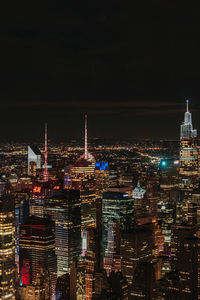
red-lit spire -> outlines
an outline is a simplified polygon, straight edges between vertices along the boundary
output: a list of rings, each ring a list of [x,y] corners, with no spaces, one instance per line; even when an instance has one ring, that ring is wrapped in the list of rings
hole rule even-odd
[[[48,155],[47,150],[47,123],[45,123],[45,148],[44,159],[45,157],[44,169],[43,176],[44,182],[47,182],[48,180],[48,174],[47,159]]]
[[[88,151],[87,136],[87,114],[85,114],[85,149],[84,156],[85,160],[88,160]]]

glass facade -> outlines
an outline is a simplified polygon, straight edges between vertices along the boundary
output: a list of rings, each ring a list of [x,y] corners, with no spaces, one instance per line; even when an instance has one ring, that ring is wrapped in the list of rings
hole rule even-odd
[[[119,222],[120,231],[124,231],[131,230],[133,227],[133,198],[129,197],[130,196],[126,193],[118,192],[105,192],[104,194],[103,192],[102,211],[102,216],[103,238],[103,252],[105,255],[105,250],[107,246],[108,226],[110,220],[115,220]]]

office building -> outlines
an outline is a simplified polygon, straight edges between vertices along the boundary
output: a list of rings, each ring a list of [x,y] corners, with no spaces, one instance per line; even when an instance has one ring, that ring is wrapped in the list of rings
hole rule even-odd
[[[55,249],[57,257],[57,275],[61,276],[70,271],[71,266],[74,260],[78,260],[81,253],[81,205],[80,192],[77,190],[63,190],[65,191],[54,190],[52,196],[45,200],[44,214],[47,219],[50,219],[55,222]]]
[[[129,285],[129,289],[132,284],[134,271],[136,267],[140,262],[149,260],[152,258],[153,250],[153,230],[152,226],[146,225],[148,226],[138,226],[134,231],[130,232],[126,232],[121,234],[120,248],[121,262],[121,270],[123,275],[126,279]]]
[[[102,216],[103,238],[103,253],[105,257],[105,251],[108,244],[108,239],[107,241],[108,233],[109,220],[114,220],[118,222],[119,224],[119,228],[120,232],[126,231],[130,229],[133,229],[134,223],[133,204],[133,200],[132,196],[129,196],[128,192],[125,192],[126,188],[122,187],[113,187],[115,188],[111,189],[107,192],[103,193],[102,206]],[[112,191],[114,190],[112,189],[116,190],[118,191]]]
[[[50,273],[51,283],[51,296],[53,300],[55,291],[55,287],[57,275],[56,268],[57,262],[55,252],[55,240],[54,223],[46,219],[33,216],[31,216],[25,220],[25,222],[20,227],[20,239],[19,243],[20,249],[20,269],[21,275],[24,275],[24,268],[31,270],[29,275],[26,270],[26,277],[23,276],[21,279],[22,286],[30,276],[31,279],[31,284],[37,284],[38,277],[42,270],[46,271]],[[28,268],[28,264],[31,266]]]
[[[15,230],[14,217],[15,219],[14,212],[14,198],[8,193],[4,189],[4,191],[0,196],[0,299],[5,300],[15,300]]]

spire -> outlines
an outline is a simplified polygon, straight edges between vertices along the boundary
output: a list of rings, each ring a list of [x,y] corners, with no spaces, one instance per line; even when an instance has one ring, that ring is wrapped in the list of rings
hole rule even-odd
[[[186,112],[189,112],[189,100],[186,100],[186,110],[187,108]]]
[[[47,160],[48,155],[47,150],[47,123],[45,123],[45,151],[44,156],[45,160],[44,165],[44,169],[43,176],[44,182],[47,182],[48,180],[48,175]]]
[[[85,160],[88,160],[88,152],[87,137],[87,114],[85,114],[85,149],[84,156]]]

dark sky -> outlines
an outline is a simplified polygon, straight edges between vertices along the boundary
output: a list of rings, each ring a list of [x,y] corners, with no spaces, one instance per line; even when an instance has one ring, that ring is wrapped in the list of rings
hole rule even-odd
[[[198,29],[199,12],[193,1],[188,1],[184,7],[184,1],[153,0],[151,1],[131,0],[46,1],[16,1],[16,5],[9,4],[8,9],[1,11],[0,22],[1,37],[0,42],[0,94],[1,106],[0,123],[1,127],[0,140],[41,139],[45,120],[49,125],[49,137],[54,138],[78,138],[82,137],[83,113],[89,112],[89,137],[157,137],[177,138],[179,133],[179,126],[183,118],[185,96],[190,97],[195,127],[198,127],[200,104],[200,66],[199,61],[200,51],[199,47],[200,33]]]

